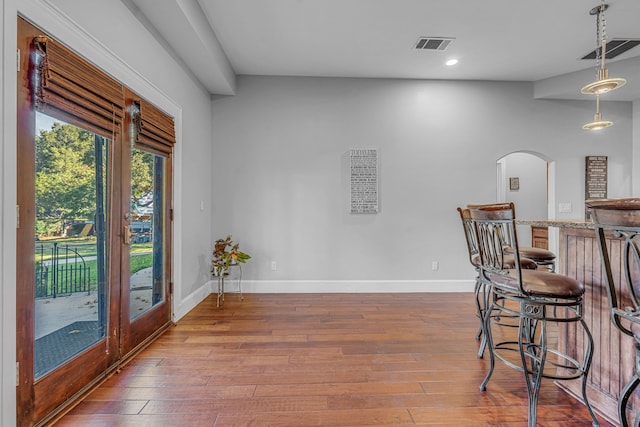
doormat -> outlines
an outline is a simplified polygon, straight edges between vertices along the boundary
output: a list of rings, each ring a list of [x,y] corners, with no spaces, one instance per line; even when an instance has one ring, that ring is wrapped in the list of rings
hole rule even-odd
[[[100,340],[103,336],[102,328],[98,328],[98,321],[77,321],[73,323],[35,340],[34,353],[34,370],[36,378],[52,370],[63,363],[70,358]]]

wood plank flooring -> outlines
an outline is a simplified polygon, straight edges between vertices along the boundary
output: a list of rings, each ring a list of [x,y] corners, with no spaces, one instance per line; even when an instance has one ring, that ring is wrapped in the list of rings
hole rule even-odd
[[[404,294],[248,294],[241,303],[237,295],[227,295],[223,309],[217,310],[212,295],[131,361],[119,374],[115,374],[57,422],[57,426],[383,426],[414,425],[487,426],[527,426],[527,393],[522,374],[498,362],[486,392],[480,392],[478,387],[487,372],[488,360],[476,358],[478,342],[474,339],[478,325],[471,293],[440,293]],[[538,426],[589,426],[591,421],[585,406],[546,380],[540,395]],[[602,419],[602,426],[612,426]]]

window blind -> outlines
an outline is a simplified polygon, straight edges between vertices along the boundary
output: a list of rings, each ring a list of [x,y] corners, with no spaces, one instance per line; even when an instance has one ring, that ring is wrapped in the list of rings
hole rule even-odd
[[[136,146],[163,156],[169,156],[176,141],[174,119],[150,103],[141,98],[134,101],[134,108],[132,108],[132,121],[136,127]]]
[[[107,137],[120,133],[124,114],[124,102],[123,85],[58,42],[46,36],[39,36],[33,39],[33,54],[34,70],[32,84],[34,95],[34,103],[37,110],[49,115]]]

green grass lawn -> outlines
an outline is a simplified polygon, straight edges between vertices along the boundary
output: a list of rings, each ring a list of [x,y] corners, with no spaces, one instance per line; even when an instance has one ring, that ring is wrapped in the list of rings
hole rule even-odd
[[[97,241],[95,236],[77,238],[62,238],[39,240],[35,242],[35,259],[37,264],[36,273],[36,292],[40,295],[51,295],[52,291],[54,271],[52,266],[47,262],[53,259],[54,247],[57,247],[59,265],[57,277],[59,292],[78,292],[84,289],[84,285],[88,283],[88,290],[93,291],[97,290],[98,275],[96,258],[97,254]],[[153,242],[135,243],[129,246],[130,254],[130,275],[153,265]],[[47,274],[37,275],[40,271]],[[46,285],[47,291],[42,288]],[[81,268],[83,273],[78,272]]]
[[[152,267],[153,259],[153,255],[149,253],[150,254],[139,255],[130,257],[130,274],[132,275],[137,272],[148,267]]]
[[[59,256],[65,258],[65,248],[74,249],[81,257],[91,257],[97,255],[96,241],[95,237],[88,237],[84,238],[66,238],[43,240],[35,241],[36,255],[36,261],[47,261],[53,258],[52,251],[54,244],[58,244]],[[138,253],[151,252],[153,249],[153,242],[135,243],[130,245],[130,254]],[[69,251],[69,257],[74,257],[76,253]]]
[[[152,267],[153,261],[153,256],[150,252],[144,254],[130,257],[130,275],[146,268]],[[87,278],[90,291],[96,291],[98,282],[97,267],[97,261],[94,259],[83,262],[88,271]],[[80,284],[76,283],[73,283],[74,279],[72,274],[58,274],[58,289],[71,289]],[[48,285],[48,290],[47,294],[51,295],[53,293],[51,279],[50,277]],[[82,263],[73,263],[74,267]],[[52,278],[53,271],[49,274]],[[62,264],[61,268],[65,268]]]

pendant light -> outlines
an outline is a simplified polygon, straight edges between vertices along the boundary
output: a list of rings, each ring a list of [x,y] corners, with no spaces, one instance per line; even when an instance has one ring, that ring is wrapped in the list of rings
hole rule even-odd
[[[605,128],[613,125],[613,122],[605,120],[602,120],[602,116],[600,110],[600,95],[596,93],[596,112],[594,116],[594,120],[584,125],[583,124],[583,129],[588,130],[597,130]]]
[[[627,82],[622,78],[609,78],[606,66],[606,26],[605,11],[609,6],[601,0],[601,4],[591,9],[589,13],[596,16],[596,58],[597,80],[583,87],[580,91],[584,94],[600,95],[609,92],[622,86]]]

